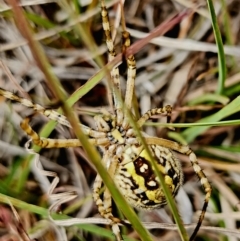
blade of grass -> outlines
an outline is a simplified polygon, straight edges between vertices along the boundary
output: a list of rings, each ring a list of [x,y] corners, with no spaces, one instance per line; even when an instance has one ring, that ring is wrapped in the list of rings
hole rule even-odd
[[[233,34],[231,31],[231,26],[230,19],[228,11],[228,6],[227,8],[226,0],[221,0],[223,16],[223,20],[224,28],[226,36],[226,41],[228,45],[233,45],[234,43],[233,36],[232,38]]]
[[[228,96],[233,96],[240,93],[240,84],[238,84],[240,83],[236,84],[227,88],[225,91],[225,95]]]
[[[213,93],[209,93],[205,94],[188,102],[189,105],[191,106],[199,104],[206,102],[218,102],[224,105],[225,105],[229,102],[229,98],[225,96]]]
[[[222,8],[223,22],[224,30],[226,38],[226,43],[231,46],[234,45],[233,34],[231,22],[229,13],[228,12],[228,8],[226,2],[226,0],[221,0]],[[232,66],[238,66],[236,65],[237,63],[233,55],[230,59],[229,63],[230,62]]]
[[[182,135],[179,133],[171,131],[170,130],[167,134],[169,138],[173,139],[171,140],[175,140],[175,141],[184,145],[187,145],[187,143]]]
[[[34,22],[37,25],[43,27],[47,29],[51,29],[51,28],[55,27],[55,24],[48,19],[42,17],[37,14],[31,13],[26,13],[25,16],[26,14],[26,19],[27,17],[30,21]]]
[[[147,126],[155,126],[172,127],[180,128],[191,127],[203,127],[220,126],[227,126],[240,125],[240,119],[235,119],[237,120],[222,121],[218,121],[210,122],[212,121],[207,122],[203,122],[189,123],[158,123],[148,122],[144,124]]]
[[[240,111],[240,96],[239,96],[236,98],[226,106],[220,110],[216,113],[210,116],[203,118],[195,123],[196,124],[207,123],[220,121],[220,120],[229,116],[235,113]],[[206,131],[209,127],[210,129],[210,125],[206,126],[196,127],[191,127],[187,129],[181,133],[187,142],[188,143],[192,141],[199,135]]]
[[[212,0],[207,0],[207,2],[211,18],[214,34],[216,43],[218,50],[218,62],[219,70],[218,87],[216,91],[216,93],[221,94],[223,94],[224,90],[224,86],[226,77],[226,71],[227,73],[226,67],[224,50],[222,41],[221,34],[219,29],[215,12],[214,7]]]
[[[240,145],[238,146],[217,146],[213,147],[218,149],[219,147],[219,149],[224,150],[226,151],[235,153],[235,152],[239,154],[240,152]]]

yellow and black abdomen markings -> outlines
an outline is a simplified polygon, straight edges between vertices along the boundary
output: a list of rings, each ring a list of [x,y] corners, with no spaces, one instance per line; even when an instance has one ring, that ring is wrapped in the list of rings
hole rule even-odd
[[[147,154],[146,150],[143,150],[137,158],[133,161],[123,165],[120,165],[116,173],[115,181],[122,193],[131,205],[137,208],[148,209],[160,208],[166,204],[166,199],[158,179],[155,174],[149,157]],[[178,161],[173,154],[169,149],[152,145],[150,146],[155,157],[155,160],[159,170],[164,177],[164,181],[169,188],[173,196],[176,195],[179,188],[182,183],[183,175],[181,169],[179,170],[180,165]]]

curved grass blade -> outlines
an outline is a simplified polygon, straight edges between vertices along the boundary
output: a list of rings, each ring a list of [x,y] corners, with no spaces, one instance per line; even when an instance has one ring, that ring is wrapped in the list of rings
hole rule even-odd
[[[195,127],[191,127],[187,129],[181,133],[187,142],[188,143],[192,141],[199,135],[206,131],[209,127],[210,128],[210,122],[217,122],[235,113],[240,111],[240,96],[239,96],[231,102],[226,106],[214,114],[204,118],[196,122],[195,124],[208,123],[209,125],[207,126]]]

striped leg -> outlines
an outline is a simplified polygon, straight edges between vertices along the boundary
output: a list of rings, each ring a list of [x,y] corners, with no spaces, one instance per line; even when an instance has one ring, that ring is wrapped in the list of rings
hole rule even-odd
[[[53,120],[57,121],[58,123],[66,126],[71,127],[70,123],[69,123],[64,115],[62,115],[56,111],[55,110],[47,109],[42,106],[38,104],[36,104],[29,100],[24,98],[22,98],[8,91],[1,88],[0,89],[0,95],[5,97],[6,98],[17,102],[23,105],[32,109],[37,113],[40,113],[44,115],[50,119]]]
[[[71,126],[65,116],[56,111],[52,109],[48,109],[38,104],[36,104],[29,100],[24,98],[22,98],[8,91],[1,88],[0,89],[0,95],[5,97],[6,98],[17,102],[29,108],[33,109],[35,113],[39,113],[43,115],[52,120],[56,121],[57,123],[68,127],[71,128]],[[95,138],[104,138],[106,137],[106,133],[98,132],[100,131],[95,131],[90,128],[87,126],[81,124],[81,127],[84,133],[90,137]],[[27,132],[32,133],[36,136],[37,134],[33,132],[29,124],[30,119],[35,115],[33,114],[22,121],[21,125],[24,131],[29,131]],[[37,138],[37,137],[34,139],[38,139],[41,137]],[[79,145],[75,145],[73,146],[77,146]]]
[[[135,83],[136,75],[136,63],[135,59],[133,55],[130,55],[126,58],[127,62],[128,69],[127,76],[127,80],[125,98],[125,104],[128,109],[131,109]],[[126,53],[127,48],[129,48],[131,44],[129,31],[128,32],[124,30],[122,34],[123,44],[124,50],[123,48],[123,53]]]
[[[116,54],[116,53],[113,42],[112,37],[109,20],[108,13],[105,5],[105,1],[103,0],[101,0],[101,9],[102,23],[104,31],[105,32],[106,42],[109,54],[109,61],[113,60],[115,58]],[[122,107],[121,102],[119,99],[120,93],[120,86],[119,69],[118,67],[114,67],[111,72],[111,80],[114,82],[109,84],[112,90],[113,94],[114,104],[116,109],[118,109]]]
[[[93,198],[98,208],[99,213],[102,217],[111,221],[110,223],[113,232],[116,237],[117,241],[123,241],[119,227],[118,223],[122,221],[117,218],[114,217],[112,213],[112,201],[111,194],[108,189],[105,190],[103,194],[103,200],[101,199],[100,194],[103,182],[100,176],[101,175],[97,175],[93,187]],[[117,166],[118,162],[117,158],[112,158],[114,159],[109,160],[109,156],[107,151],[104,155],[102,161],[105,166],[107,165],[110,160],[110,167],[109,165],[108,171],[111,177],[113,177]]]
[[[75,147],[82,146],[79,140],[77,139],[53,139],[40,137],[32,128],[29,124],[30,120],[31,120],[31,116],[30,116],[26,118],[19,124],[25,133],[31,138],[33,143],[44,148],[60,148]],[[96,145],[104,146],[109,144],[109,139],[105,137],[107,136],[101,134],[106,134],[101,132],[93,131],[95,134],[99,134],[99,138],[90,138],[89,141],[91,144]]]
[[[121,230],[120,232],[119,224],[121,221],[121,220],[113,216],[112,211],[112,199],[111,194],[107,188],[104,193],[103,199],[105,211],[105,218],[112,220],[112,225],[111,223],[113,233],[116,237],[117,241],[122,241],[123,239],[121,235]],[[110,166],[108,170],[109,173],[112,178],[114,179],[115,170],[116,170],[118,164],[118,160],[116,156],[111,158]]]
[[[165,115],[169,118],[171,117],[172,109],[173,108],[169,105],[166,106],[162,108],[155,108],[148,111],[139,119],[137,123],[140,129],[140,127],[142,127],[145,122],[150,119],[153,115],[160,114]]]
[[[130,110],[131,110],[132,106],[132,102],[134,93],[134,89],[136,76],[136,62],[134,56],[135,55],[129,54],[131,55],[126,55],[127,48],[128,49],[131,45],[130,35],[129,33],[126,29],[125,17],[124,16],[123,4],[124,3],[120,2],[121,10],[121,15],[122,35],[122,48],[123,58],[126,58],[127,66],[127,80],[126,85],[125,100],[124,98],[125,103],[125,107]],[[129,125],[128,117],[126,115],[122,123],[122,126],[125,130]]]

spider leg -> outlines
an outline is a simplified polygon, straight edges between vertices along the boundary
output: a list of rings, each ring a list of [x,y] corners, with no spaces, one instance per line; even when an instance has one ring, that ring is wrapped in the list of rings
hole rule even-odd
[[[33,109],[36,113],[40,113],[44,115],[50,119],[53,120],[57,121],[58,123],[66,126],[71,127],[70,123],[69,123],[64,115],[62,115],[56,111],[55,110],[47,109],[42,106],[38,104],[36,104],[29,100],[24,98],[22,98],[8,91],[1,88],[0,89],[0,95],[4,96],[6,98],[17,102],[25,106]]]
[[[125,107],[130,110],[132,106],[132,102],[133,98],[134,90],[136,75],[136,62],[134,56],[135,55],[129,54],[127,57],[126,53],[127,49],[131,46],[130,33],[126,30],[126,26],[124,14],[123,4],[124,3],[120,2],[121,10],[121,15],[122,35],[122,52],[123,58],[127,59],[126,60],[127,66],[127,76],[126,89],[124,103],[125,101]],[[127,115],[119,122],[124,130],[129,126],[129,123]]]
[[[109,216],[113,216],[112,211],[112,200],[110,192],[109,192],[107,188],[104,193],[103,201],[104,200],[105,215]],[[116,156],[109,155],[110,157],[108,161],[107,165],[109,165],[108,170],[108,172],[113,179],[114,179],[114,175],[118,164],[118,160]]]
[[[190,238],[190,241],[194,240],[196,236],[198,231],[200,228],[205,215],[206,210],[211,196],[212,190],[212,188],[205,174],[201,168],[197,160],[197,158],[194,152],[186,145],[182,145],[176,142],[160,138],[152,137],[147,137],[146,139],[146,143],[150,145],[159,145],[173,150],[189,156],[190,161],[194,170],[200,181],[205,193],[205,198],[201,213],[196,227],[195,228]]]
[[[47,117],[52,120],[56,121],[59,124],[67,126],[71,129],[71,126],[65,116],[52,109],[47,109],[42,106],[38,104],[36,104],[29,100],[24,98],[22,98],[8,91],[1,88],[0,89],[0,95],[4,96],[6,98],[17,102],[29,108],[33,109],[35,113],[39,113]],[[81,124],[81,128],[83,129],[84,134],[94,138],[102,138],[106,137],[106,133],[102,133],[98,131],[93,130],[87,126]],[[27,129],[27,127],[29,120],[30,116],[28,117],[27,117],[25,121],[22,122],[23,127]],[[35,115],[33,113],[33,115],[31,117]]]
[[[135,83],[136,75],[136,62],[134,57],[135,56],[131,54],[126,57],[128,69],[127,74],[127,80],[125,98],[125,106],[129,109],[131,109]],[[123,40],[123,54],[125,54],[127,49],[128,48],[129,48],[131,44],[129,32],[125,30],[125,26],[123,26],[122,38]]]
[[[165,116],[170,117],[172,112],[172,107],[169,105],[164,106],[166,107],[160,108],[155,108],[148,111],[137,121],[137,123],[139,127],[139,128],[143,126],[145,122],[151,118],[153,116],[157,114],[167,115]]]
[[[102,179],[98,173],[94,182],[93,189],[93,198],[98,208],[98,210],[100,214],[103,218],[111,220],[110,224],[113,232],[116,237],[117,241],[123,241],[120,230],[118,224],[122,221],[119,219],[114,217],[112,213],[112,201],[111,194],[108,189],[105,189],[103,196],[103,201],[100,195],[100,194],[103,182]],[[110,156],[108,152],[105,152],[104,156],[102,161],[105,166],[109,165],[108,171],[111,177],[113,177],[117,166],[118,162],[117,158],[111,158],[110,162],[109,163],[109,158],[111,155]]]
[[[108,48],[109,56],[109,61],[113,60],[115,58],[116,54],[116,53],[113,42],[112,37],[109,20],[108,13],[108,12],[105,5],[105,1],[103,0],[101,0],[101,9],[102,23],[105,34],[107,47]],[[122,107],[121,101],[119,100],[120,90],[120,86],[119,69],[118,67],[114,67],[110,73],[111,77],[111,78],[113,81],[113,86],[111,86],[111,87],[113,94],[114,104],[116,109],[118,109]]]
[[[132,54],[127,57],[126,58],[128,68],[127,75],[126,91],[125,96],[125,105],[127,109],[131,110],[133,97],[134,91],[135,82],[136,76],[136,62],[134,56]],[[131,42],[130,40],[130,36],[129,32],[125,30],[125,26],[124,25],[123,30],[122,37],[124,45],[123,46],[123,53],[124,55],[126,51],[130,46]],[[125,129],[127,129],[129,125],[129,122],[128,117],[126,114],[122,122],[122,127]]]
[[[123,239],[119,228],[119,224],[121,221],[121,220],[113,216],[112,211],[112,199],[111,194],[107,188],[104,192],[103,197],[105,212],[106,218],[110,219],[112,222],[111,227],[112,225],[112,230],[115,235],[117,240],[120,241],[124,240]],[[114,179],[114,174],[118,164],[118,161],[116,157],[117,156],[113,157],[112,157],[108,171],[111,177]]]
[[[82,145],[78,139],[53,139],[40,137],[32,128],[29,124],[31,117],[32,116],[29,116],[24,119],[23,120],[20,124],[21,127],[26,134],[31,137],[33,143],[44,148],[60,148],[73,147],[82,146]],[[104,146],[109,144],[109,141],[107,137],[106,139],[106,135],[103,135],[103,137],[101,137],[102,132],[100,132],[94,131],[95,134],[99,134],[99,138],[90,138],[89,141],[91,144],[96,145]]]
[[[98,210],[101,216],[103,217],[104,213],[105,213],[104,206],[103,202],[100,196],[101,189],[103,182],[101,177],[98,173],[97,175],[94,182],[93,187],[93,198],[98,208]]]

